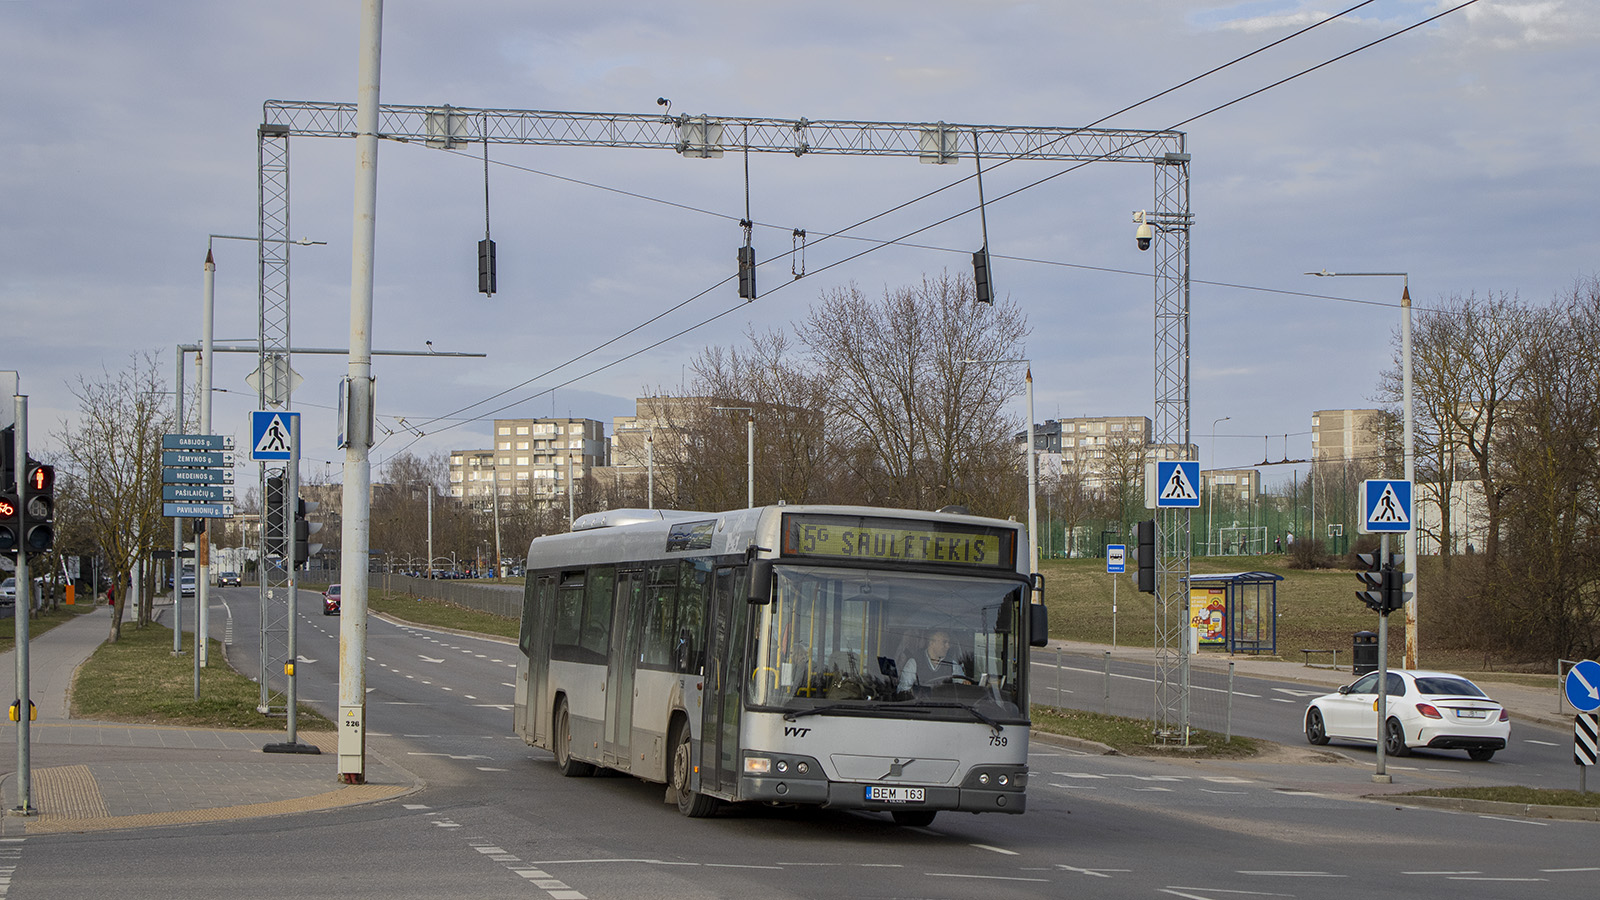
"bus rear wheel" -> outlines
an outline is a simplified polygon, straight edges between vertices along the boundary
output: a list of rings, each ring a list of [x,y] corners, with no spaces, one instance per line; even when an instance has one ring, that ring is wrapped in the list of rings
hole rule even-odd
[[[897,825],[910,827],[919,827],[931,825],[938,811],[928,810],[907,810],[905,811],[892,811],[891,815]]]
[[[571,743],[570,720],[567,703],[564,697],[558,705],[556,713],[553,739],[555,760],[561,774],[566,777],[585,777],[593,774],[596,768],[591,764],[575,760],[571,754]]]
[[[708,817],[716,811],[718,804],[717,800],[704,794],[691,790],[693,762],[693,754],[689,727],[684,723],[679,726],[677,739],[672,758],[671,784],[675,792],[677,808],[682,815],[692,818]]]

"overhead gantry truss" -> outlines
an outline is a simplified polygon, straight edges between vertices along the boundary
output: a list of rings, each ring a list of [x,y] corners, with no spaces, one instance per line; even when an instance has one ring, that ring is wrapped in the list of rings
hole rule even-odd
[[[1154,205],[1147,215],[1160,231],[1155,254],[1155,408],[1153,442],[1188,448],[1190,428],[1189,381],[1189,156],[1184,132],[1064,127],[1019,127],[938,122],[902,123],[696,115],[572,112],[383,104],[378,113],[379,138],[445,149],[482,144],[670,150],[688,158],[717,158],[728,152],[901,157],[929,164],[953,164],[963,159],[1141,163],[1155,166]],[[288,370],[288,330],[288,142],[290,137],[356,138],[357,106],[353,103],[268,100],[258,132],[261,257],[261,371]],[[1187,738],[1189,687],[1183,625],[1187,622],[1187,581],[1190,571],[1189,510],[1163,510],[1158,517],[1161,532],[1156,603],[1156,692],[1154,716],[1163,737]],[[264,628],[284,628],[288,610],[263,610]],[[272,652],[264,631],[263,660]]]

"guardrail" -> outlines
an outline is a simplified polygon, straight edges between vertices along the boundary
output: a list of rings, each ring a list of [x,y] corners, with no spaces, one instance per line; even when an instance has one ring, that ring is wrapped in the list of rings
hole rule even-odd
[[[504,585],[445,579],[431,579],[395,574],[374,574],[373,581],[385,589],[448,602],[464,607],[520,621],[523,603],[524,590],[522,585]]]

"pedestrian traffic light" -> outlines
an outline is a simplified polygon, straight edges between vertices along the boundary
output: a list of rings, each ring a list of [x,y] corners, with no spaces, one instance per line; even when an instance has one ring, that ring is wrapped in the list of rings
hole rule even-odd
[[[1137,579],[1137,589],[1141,592],[1154,594],[1156,590],[1156,574],[1157,536],[1156,523],[1154,519],[1141,521],[1136,524],[1138,574]]]
[[[755,277],[755,259],[753,246],[746,244],[738,249],[737,257],[738,261],[738,297],[747,300],[753,300],[757,297]]]
[[[1357,554],[1357,558],[1364,568],[1356,574],[1363,584],[1363,590],[1356,591],[1356,597],[1371,609],[1385,615],[1385,597],[1386,585],[1381,554],[1377,552]]]
[[[282,474],[268,475],[264,500],[264,514],[263,537],[265,548],[265,553],[268,558],[282,558],[287,555],[288,547],[286,480]]]
[[[0,554],[14,555],[21,542],[21,528],[20,505],[14,492],[9,490],[0,490]]]
[[[22,501],[22,546],[28,552],[46,552],[54,547],[54,499],[55,471],[53,466],[40,464],[30,461]]]
[[[297,498],[294,525],[293,563],[298,566],[305,563],[311,555],[321,550],[322,544],[309,544],[309,537],[322,529],[323,525],[319,522],[309,522],[306,517],[321,505],[316,502],[307,501],[302,498]]]
[[[992,305],[993,301],[989,272],[989,259],[986,246],[973,253],[972,258],[974,273],[975,297],[978,302]]]

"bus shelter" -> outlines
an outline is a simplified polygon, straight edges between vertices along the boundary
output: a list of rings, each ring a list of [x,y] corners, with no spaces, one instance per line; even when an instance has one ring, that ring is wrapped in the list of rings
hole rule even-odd
[[[1226,652],[1276,655],[1277,585],[1284,578],[1271,572],[1252,571],[1220,574],[1192,574],[1189,579],[1190,625],[1196,629],[1198,645],[1224,648]]]

